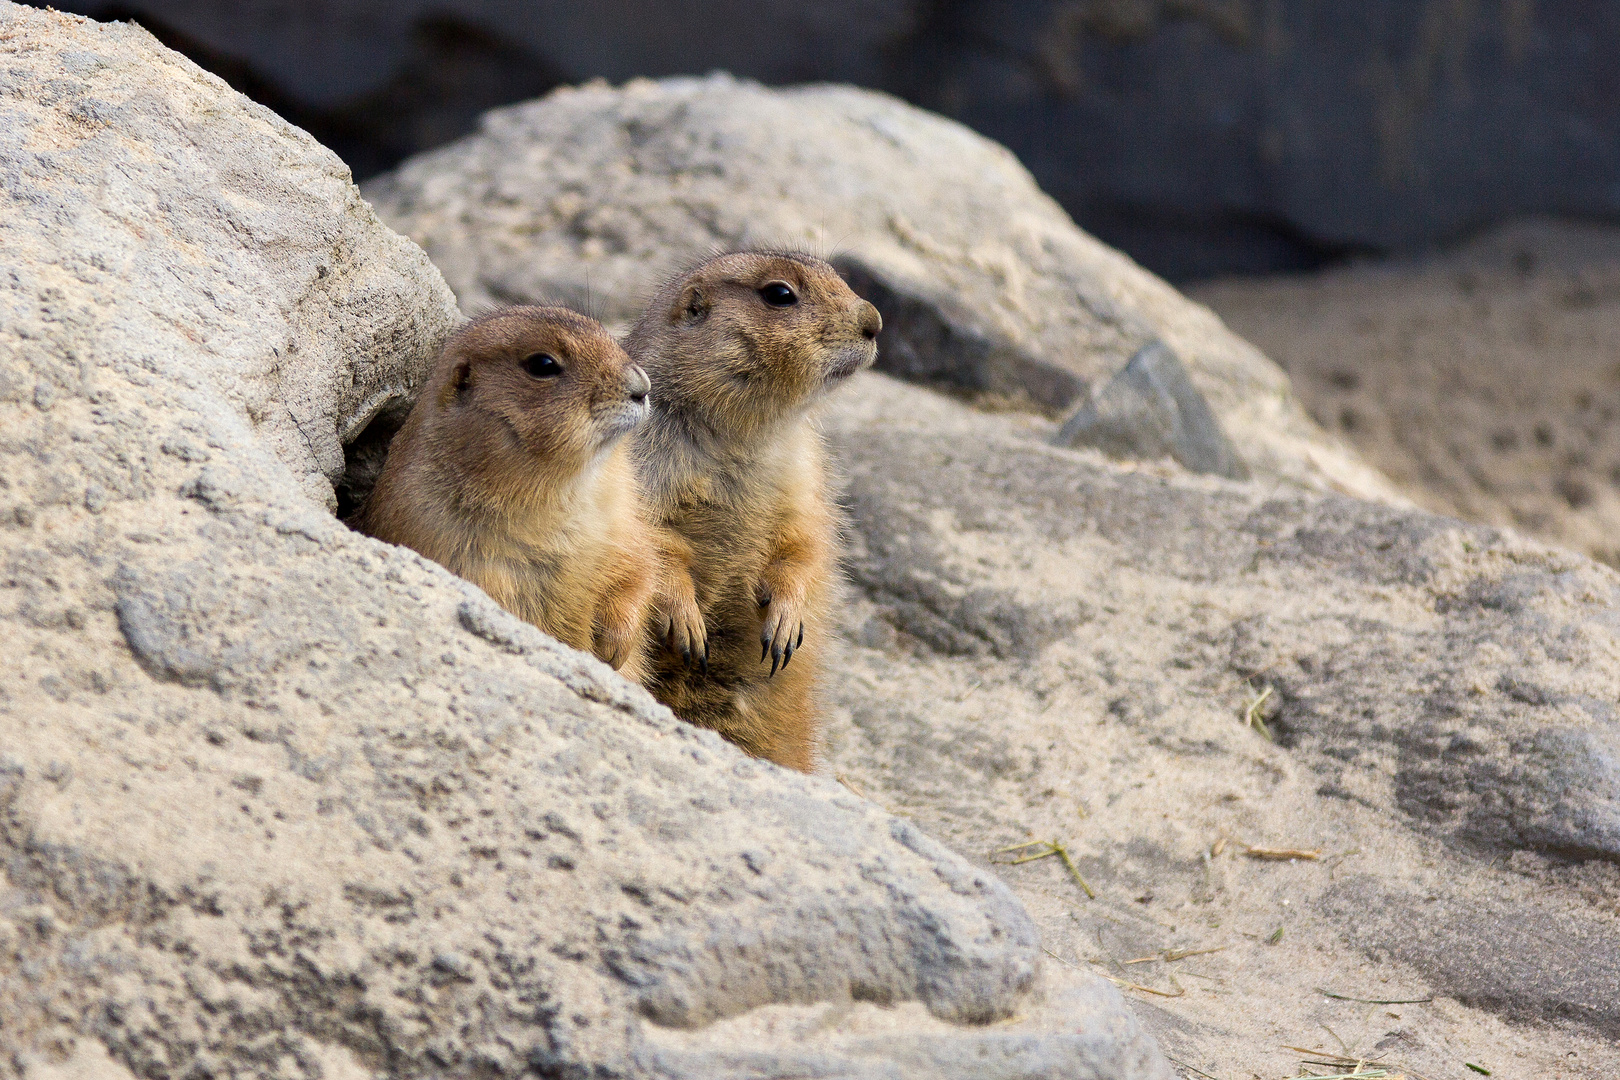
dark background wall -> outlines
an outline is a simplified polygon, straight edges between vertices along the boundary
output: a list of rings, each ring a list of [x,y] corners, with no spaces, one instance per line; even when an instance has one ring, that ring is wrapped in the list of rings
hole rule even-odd
[[[135,18],[171,45],[316,135],[344,157],[360,179],[467,131],[485,108],[534,96],[563,82],[726,70],[774,84],[838,79],[886,90],[953,117],[1010,146],[1084,227],[1173,280],[1317,266],[1352,252],[1402,251],[1451,240],[1504,218],[1536,212],[1620,220],[1620,2],[1610,0],[589,0],[58,0],[58,6],[100,18]]]

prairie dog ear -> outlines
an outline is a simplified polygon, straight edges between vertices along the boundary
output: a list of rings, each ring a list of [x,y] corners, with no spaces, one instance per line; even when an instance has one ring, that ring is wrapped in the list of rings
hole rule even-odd
[[[682,291],[672,313],[672,321],[676,323],[698,321],[708,314],[712,304],[704,288],[700,284],[693,283],[687,285]]]
[[[446,407],[465,392],[471,381],[471,365],[469,361],[463,360],[455,368],[439,395],[439,403],[441,407]]]

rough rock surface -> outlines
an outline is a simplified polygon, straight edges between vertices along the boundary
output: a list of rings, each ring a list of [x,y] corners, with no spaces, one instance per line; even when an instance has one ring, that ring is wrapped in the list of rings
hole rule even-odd
[[[1166,1066],[1112,989],[1057,968],[1044,975],[1030,918],[997,878],[828,780],[784,774],[677,720],[593,659],[563,648],[423,559],[346,531],[331,514],[346,438],[403,397],[456,317],[448,289],[421,252],[377,223],[334,155],[135,29],[0,3],[0,254],[0,872],[0,1072],[6,1075],[742,1077],[784,1071],[843,1076],[1164,1077]],[[739,1046],[705,1033],[721,1017],[743,1024],[763,1005],[796,1029]],[[843,1009],[851,1019],[828,1035],[815,1010]]]
[[[1063,840],[1098,899],[1088,901],[1054,856],[1002,870],[1034,914],[1047,950],[1170,997],[1142,994],[1140,1011],[1174,1058],[1218,1077],[1292,1074],[1302,1047],[1383,1059],[1429,1077],[1467,1077],[1466,1060],[1506,1075],[1597,1078],[1610,1075],[1620,1031],[1620,668],[1620,575],[1597,563],[1492,529],[1349,499],[1291,495],[1166,468],[1122,469],[1097,453],[1049,446],[1050,426],[1017,414],[989,415],[875,374],[852,384],[826,421],[847,479],[854,538],[848,567],[856,585],[830,734],[832,767],[857,788],[981,859],[1010,843]],[[1319,852],[1320,860],[1246,857],[1247,846]]]
[[[906,377],[1059,412],[1084,401],[1150,340],[1163,340],[1178,356],[1255,476],[1376,496],[1390,488],[1302,416],[1277,368],[1208,313],[1123,256],[1081,232],[1005,149],[956,124],[884,96],[841,86],[778,91],[717,76],[560,90],[535,102],[487,113],[477,134],[415,159],[363,188],[383,219],[424,246],[466,309],[545,298],[591,308],[609,322],[632,322],[653,288],[682,265],[716,247],[787,245],[824,251],[884,313],[886,328],[878,365]]]

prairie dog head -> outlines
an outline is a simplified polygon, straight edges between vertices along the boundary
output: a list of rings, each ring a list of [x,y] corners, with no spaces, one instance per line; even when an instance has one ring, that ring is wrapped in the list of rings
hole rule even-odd
[[[648,413],[649,379],[600,323],[565,308],[524,306],[499,310],[472,320],[448,341],[425,391],[434,406],[431,424],[435,454],[450,458],[470,479],[504,485],[508,482],[559,480],[581,470],[639,425]]]
[[[627,347],[654,377],[654,401],[660,408],[697,417],[718,431],[747,432],[800,409],[875,360],[882,322],[876,307],[856,295],[827,262],[802,254],[745,252],[716,256],[665,285],[627,339]]]

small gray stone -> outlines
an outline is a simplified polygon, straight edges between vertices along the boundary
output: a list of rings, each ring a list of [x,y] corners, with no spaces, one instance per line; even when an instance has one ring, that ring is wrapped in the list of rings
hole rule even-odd
[[[1510,798],[1510,819],[1525,847],[1571,858],[1605,858],[1620,862],[1620,724],[1615,723],[1611,714],[1607,723],[1594,727],[1552,727],[1536,732],[1529,746],[1520,750],[1518,776],[1502,776],[1499,791]]]
[[[1168,455],[1193,472],[1213,474],[1236,480],[1248,479],[1249,474],[1202,395],[1194,388],[1177,356],[1161,342],[1152,342],[1140,349],[1094,398],[1081,406],[1064,423],[1052,440],[1059,446],[1095,448],[1119,459],[1152,459]]]

